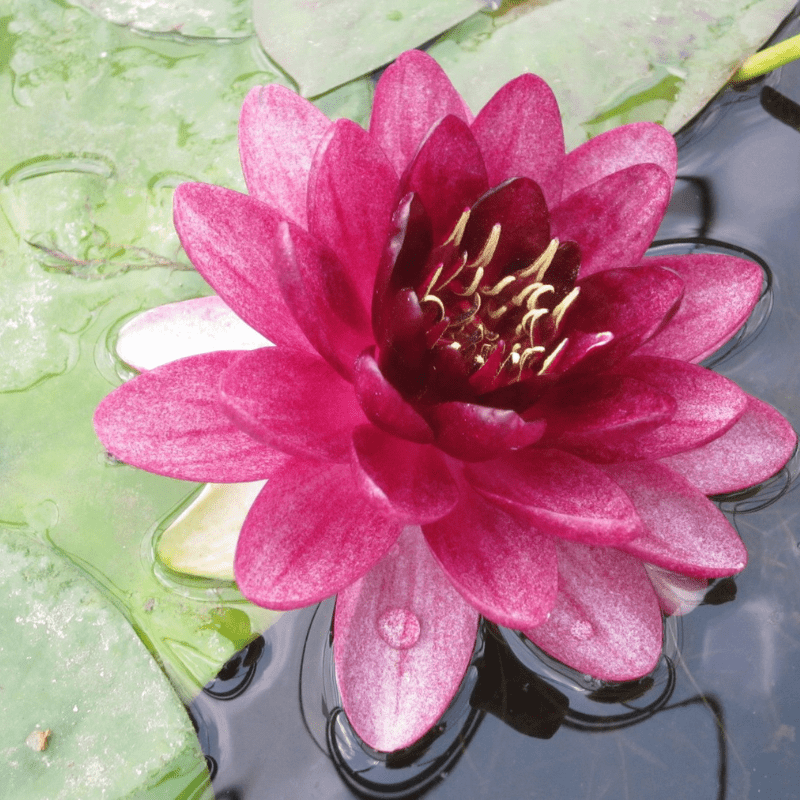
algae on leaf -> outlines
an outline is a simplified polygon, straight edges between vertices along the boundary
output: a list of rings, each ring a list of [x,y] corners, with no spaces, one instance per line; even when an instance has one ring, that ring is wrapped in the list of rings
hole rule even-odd
[[[164,798],[211,798],[206,767],[191,721],[167,680],[127,621],[76,568],[30,535],[5,529],[0,532],[0,586],[5,601],[0,605],[0,665],[4,718],[0,734],[0,796],[19,800],[74,800],[108,800],[136,795],[154,797],[150,792],[157,787]]]

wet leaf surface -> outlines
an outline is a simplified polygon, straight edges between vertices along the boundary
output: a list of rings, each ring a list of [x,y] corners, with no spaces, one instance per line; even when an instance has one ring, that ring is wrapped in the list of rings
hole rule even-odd
[[[0,607],[0,675],[4,719],[0,739],[3,766],[0,772],[0,795],[18,800],[34,798],[101,800],[153,791],[170,798],[209,797],[205,764],[189,717],[164,675],[126,620],[112,604],[74,567],[32,536],[6,529],[0,533],[0,575],[5,597]]]

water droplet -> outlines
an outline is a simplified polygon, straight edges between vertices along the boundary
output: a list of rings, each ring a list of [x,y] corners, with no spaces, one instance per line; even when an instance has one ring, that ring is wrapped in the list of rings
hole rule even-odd
[[[396,649],[408,649],[414,646],[419,639],[421,627],[419,619],[414,613],[407,609],[396,607],[385,610],[380,616],[377,623],[378,632],[382,639],[390,646]]]
[[[595,635],[594,627],[587,621],[583,620],[574,622],[571,627],[571,634],[580,641],[585,641],[591,638]]]

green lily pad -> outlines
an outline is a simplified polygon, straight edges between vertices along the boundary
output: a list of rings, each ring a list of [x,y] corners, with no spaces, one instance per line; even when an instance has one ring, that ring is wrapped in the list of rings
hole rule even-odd
[[[189,718],[171,686],[124,617],[77,570],[48,547],[26,535],[5,530],[0,535],[0,583],[4,599],[0,607],[0,669],[4,716],[0,737],[0,795],[17,800],[59,799],[106,800],[145,795],[175,798],[211,798],[205,762]]]
[[[104,20],[142,31],[176,33],[184,36],[224,38],[245,37],[252,33],[248,0],[172,0],[168,3],[151,0],[73,0]]]
[[[388,3],[371,0],[326,0],[322,3],[305,0],[253,0],[253,22],[264,49],[297,83],[301,94],[312,97],[366,74],[388,63],[405,50],[417,47],[473,14],[485,5],[479,0],[449,0],[442,2],[427,0],[392,0]]]
[[[443,67],[473,109],[480,109],[499,87],[526,70],[542,76],[554,90],[561,108],[569,149],[600,132],[631,121],[648,120],[662,123],[675,132],[702,108],[735,71],[742,60],[762,44],[794,6],[794,0],[700,0],[688,4],[683,0],[620,0],[603,5],[599,14],[597,0],[557,0],[547,3],[529,1],[502,7],[496,14],[479,13],[442,36],[429,50]]]

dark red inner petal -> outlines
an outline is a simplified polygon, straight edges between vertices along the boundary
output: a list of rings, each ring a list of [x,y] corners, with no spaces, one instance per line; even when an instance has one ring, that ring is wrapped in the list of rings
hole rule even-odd
[[[582,256],[578,244],[551,237],[549,212],[540,187],[530,178],[513,178],[486,192],[456,217],[452,203],[447,206],[451,225],[443,231],[439,209],[432,222],[430,191],[427,203],[413,194],[404,197],[395,215],[396,232],[387,245],[375,287],[373,321],[378,348],[376,360],[388,381],[427,418],[426,407],[452,401],[521,412],[530,408],[565,374],[605,372],[659,330],[675,312],[682,298],[683,282],[675,273],[654,266],[611,270],[578,282]],[[432,133],[429,158],[438,153]],[[423,165],[424,144],[418,157]]]

